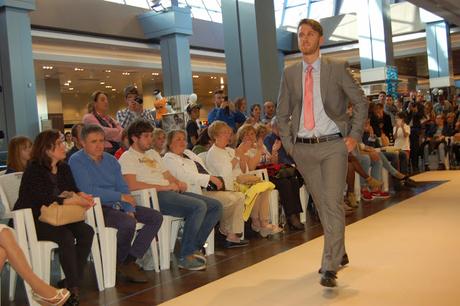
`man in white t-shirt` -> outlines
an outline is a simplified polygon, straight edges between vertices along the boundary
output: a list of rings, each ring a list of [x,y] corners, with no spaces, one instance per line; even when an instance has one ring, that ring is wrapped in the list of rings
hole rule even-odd
[[[119,159],[122,173],[131,191],[150,188],[156,188],[161,214],[184,218],[185,222],[179,257],[179,267],[188,270],[202,270],[206,268],[206,259],[200,250],[222,214],[222,206],[220,202],[214,199],[186,191],[188,183],[179,181],[166,169],[160,156],[155,150],[150,149],[153,141],[153,126],[145,120],[139,120],[132,123],[128,129],[128,137],[131,147]]]

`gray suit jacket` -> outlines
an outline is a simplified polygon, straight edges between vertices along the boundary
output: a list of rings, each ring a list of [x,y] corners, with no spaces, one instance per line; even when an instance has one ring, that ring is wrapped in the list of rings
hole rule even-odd
[[[320,83],[321,87],[321,95],[325,111],[329,118],[334,121],[343,135],[352,137],[359,142],[361,141],[363,126],[368,115],[368,101],[359,85],[352,76],[346,63],[332,60],[332,59],[321,57]],[[283,146],[290,155],[299,129],[299,124],[302,108],[303,85],[302,82],[302,61],[285,68],[281,81],[278,100],[277,111],[277,121]],[[349,100],[353,106],[353,115],[350,119],[346,112]]]

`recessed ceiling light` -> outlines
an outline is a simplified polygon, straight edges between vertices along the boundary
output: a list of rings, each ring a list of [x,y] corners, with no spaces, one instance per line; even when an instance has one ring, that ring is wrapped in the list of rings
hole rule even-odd
[[[100,85],[104,85],[105,83],[106,82],[102,81],[101,80]]]
[[[71,91],[75,89],[72,87],[69,88],[70,92]]]
[[[75,66],[74,71],[85,71],[83,70],[85,69],[76,67]]]
[[[69,86],[70,84],[66,82],[65,84],[64,82],[64,86]]]
[[[70,80],[68,80],[67,83],[69,83],[69,84],[73,82]]]
[[[127,76],[131,74],[128,72],[123,72],[122,75],[123,75]]]
[[[112,70],[107,70],[109,69],[105,70],[106,73],[110,73],[111,71]]]
[[[191,77],[195,78],[199,78],[199,76],[198,75],[194,75]]]
[[[157,72],[153,72],[152,75],[154,76],[158,76],[160,74]]]
[[[220,84],[224,84],[224,81],[223,77],[220,77]]]
[[[112,88],[112,91],[116,91],[116,89],[114,88]]]
[[[42,68],[45,70],[52,70],[53,68],[53,66],[43,66]]]
[[[106,85],[105,88],[109,88],[108,89],[113,87],[110,85]]]
[[[214,92],[212,91],[207,92],[210,94],[211,94]]]

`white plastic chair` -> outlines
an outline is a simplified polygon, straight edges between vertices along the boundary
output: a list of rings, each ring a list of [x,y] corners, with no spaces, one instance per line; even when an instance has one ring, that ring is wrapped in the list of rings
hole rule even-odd
[[[117,243],[117,229],[108,227],[106,227],[102,211],[100,199],[95,197],[95,206],[88,210],[86,222],[92,227],[95,233],[92,249],[98,249],[94,251],[100,255],[102,269],[96,268],[96,274],[101,273],[103,277],[98,277],[98,282],[99,290],[103,290],[105,288],[111,288],[115,286],[116,280],[116,265]],[[99,279],[104,280],[100,285]]]
[[[275,189],[270,191],[269,200],[269,202],[270,220],[272,224],[279,225],[279,204],[278,197],[279,199],[279,194],[278,190]],[[267,169],[257,169],[255,170],[247,172],[250,174],[254,174],[261,178],[261,180],[265,181],[269,181],[269,177],[268,174]]]
[[[25,220],[24,216],[25,210],[18,210],[12,212],[12,216],[14,223],[15,231],[16,235],[16,239],[25,256],[28,263],[31,263],[29,249],[27,238],[27,233],[25,225]],[[31,306],[40,305],[33,300],[31,287],[25,281],[24,283],[27,297],[29,305]],[[10,288],[11,290],[11,283]],[[30,208],[29,211],[30,214]]]
[[[184,219],[181,218],[163,214],[163,223],[158,233],[159,253],[160,270],[166,270],[170,269],[170,263],[171,253],[173,252],[179,228]],[[146,189],[133,192],[131,193],[136,199],[138,204],[147,207],[160,211],[156,190],[153,188],[151,189]],[[206,255],[210,255],[214,253],[214,229],[209,236],[205,247],[206,251]]]
[[[18,196],[19,188],[22,177],[23,172],[18,172],[16,173],[8,174],[0,176],[0,201],[3,206],[4,210],[4,214],[3,219],[11,219],[13,216],[11,212],[13,208]],[[15,270],[8,266],[10,275],[9,276],[9,300],[13,302],[15,295],[17,275]]]

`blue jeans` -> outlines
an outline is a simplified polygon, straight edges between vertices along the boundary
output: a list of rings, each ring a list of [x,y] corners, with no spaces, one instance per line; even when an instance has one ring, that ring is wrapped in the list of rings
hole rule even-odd
[[[205,243],[209,235],[221,217],[223,209],[221,203],[217,200],[190,192],[181,193],[170,191],[161,191],[157,193],[161,214],[184,218],[185,222],[182,239],[179,257],[183,258],[191,254],[195,251],[200,249]]]
[[[369,173],[369,169],[371,170],[370,175],[377,180],[381,181],[382,177],[382,160],[380,159],[376,161],[371,160],[370,156],[366,154],[357,154],[356,157],[359,161],[361,165],[366,172],[367,173]],[[360,183],[361,187],[367,186],[366,185],[366,183],[364,179],[360,175]]]

